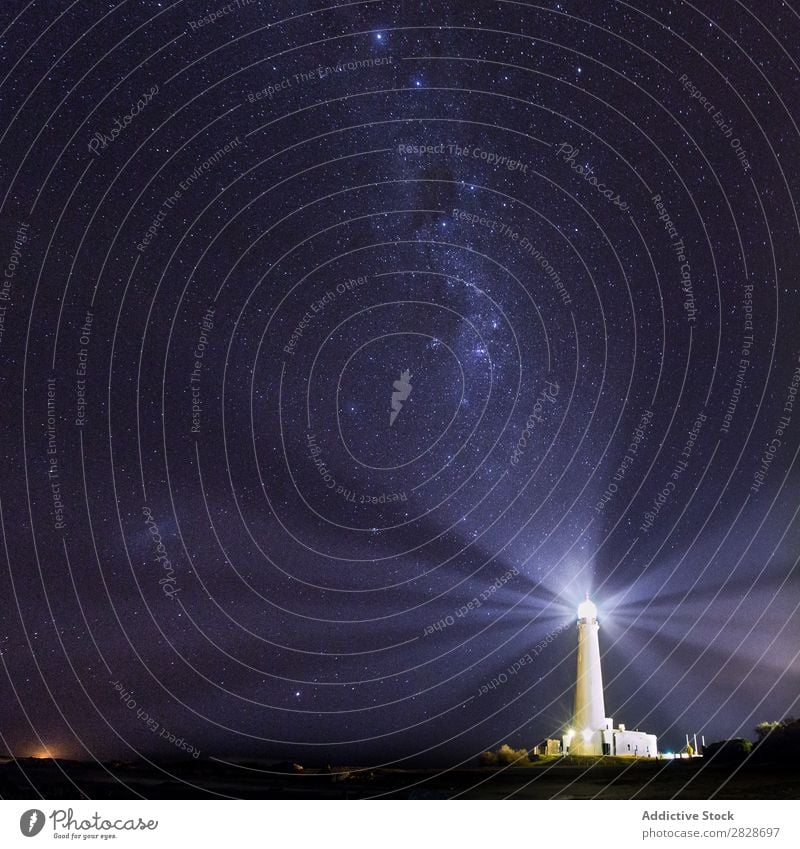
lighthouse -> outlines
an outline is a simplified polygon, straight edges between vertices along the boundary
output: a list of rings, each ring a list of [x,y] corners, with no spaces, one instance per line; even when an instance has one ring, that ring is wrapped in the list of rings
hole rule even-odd
[[[586,599],[578,606],[577,619],[578,648],[577,653],[577,670],[572,727],[573,737],[570,748],[572,754],[591,755],[603,754],[603,732],[606,728],[606,721],[598,631],[599,625],[596,607],[587,594]]]
[[[562,750],[564,754],[587,756],[613,755],[639,757],[657,757],[657,739],[655,735],[626,729],[624,725],[614,728],[612,718],[606,717],[599,643],[599,625],[596,607],[587,594],[585,600],[580,603],[577,612],[577,635],[578,639],[577,666],[573,716],[571,725],[562,739]]]

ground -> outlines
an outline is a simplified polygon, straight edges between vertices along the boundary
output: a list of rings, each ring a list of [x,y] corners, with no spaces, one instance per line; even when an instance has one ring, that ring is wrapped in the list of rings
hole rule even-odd
[[[203,760],[159,764],[101,764],[29,759],[0,764],[0,798],[31,799],[40,795],[46,799],[185,798],[332,799],[378,798],[557,799],[708,799],[800,799],[800,769],[795,765],[774,765],[753,763],[713,764],[700,758],[681,761],[638,760],[619,758],[543,758],[523,767],[438,769],[377,769],[350,767],[317,767],[245,761],[236,767]]]

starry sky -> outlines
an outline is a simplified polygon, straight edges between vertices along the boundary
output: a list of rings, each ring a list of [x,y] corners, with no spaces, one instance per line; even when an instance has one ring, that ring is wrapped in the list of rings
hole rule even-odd
[[[607,712],[618,722],[657,734],[663,749],[679,747],[688,732],[719,740],[797,711],[800,400],[798,138],[800,12],[795,2],[416,0],[32,3],[2,3],[0,107],[0,377],[3,473],[0,477],[0,753],[94,759],[246,758],[368,764],[459,764],[503,743],[529,747],[563,732],[570,719],[576,658],[575,607],[588,591],[599,608]]]

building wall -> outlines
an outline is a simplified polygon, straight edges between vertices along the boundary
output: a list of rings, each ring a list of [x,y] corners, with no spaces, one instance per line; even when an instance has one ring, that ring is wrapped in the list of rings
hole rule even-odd
[[[656,736],[648,733],[628,730],[622,731],[614,731],[615,754],[619,756],[657,757],[657,740]]]
[[[560,755],[562,752],[562,742],[557,739],[549,739],[549,738],[537,747],[537,754],[544,756]]]
[[[597,730],[586,736],[582,733],[575,733],[570,737],[566,734],[563,739],[563,748],[564,752],[574,756],[599,756],[604,754],[603,743],[604,730]]]

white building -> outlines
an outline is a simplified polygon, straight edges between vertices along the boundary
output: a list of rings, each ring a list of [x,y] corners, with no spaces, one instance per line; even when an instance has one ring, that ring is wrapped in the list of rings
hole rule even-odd
[[[605,709],[599,646],[597,610],[586,594],[586,599],[578,606],[578,638],[577,672],[573,718],[571,726],[561,740],[563,754],[596,756],[609,755],[640,757],[657,757],[657,736],[643,732],[627,730],[623,723],[614,729],[613,719],[605,716]]]

